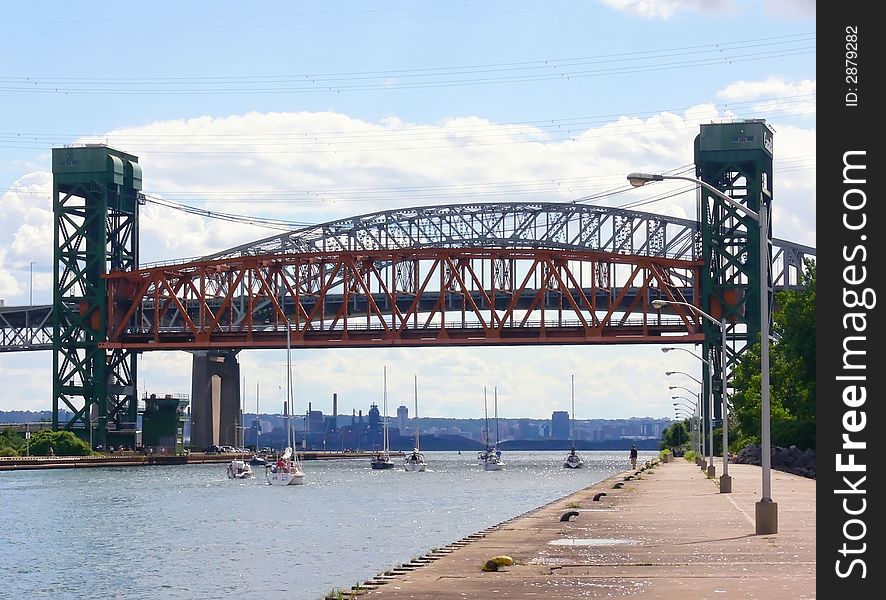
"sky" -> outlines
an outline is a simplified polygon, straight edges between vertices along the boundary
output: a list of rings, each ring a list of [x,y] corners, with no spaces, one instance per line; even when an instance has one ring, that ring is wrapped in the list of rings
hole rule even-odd
[[[68,144],[104,143],[138,156],[147,196],[205,210],[311,224],[398,207],[486,201],[572,201],[624,186],[629,171],[664,172],[691,166],[693,140],[703,123],[762,118],[774,129],[773,236],[815,247],[815,2],[808,0],[527,0],[323,2],[156,1],[115,6],[88,1],[0,3],[0,297],[7,306],[52,303],[51,149]],[[575,375],[575,418],[674,417],[670,385],[698,388],[691,379],[664,375],[666,371],[684,371],[701,379],[700,361],[686,352],[662,353],[657,345],[594,346],[575,347],[307,350],[293,352],[296,413],[312,407],[329,413],[334,392],[342,415],[383,403],[383,371],[387,365],[388,413],[405,403],[413,413],[413,377],[417,375],[421,416],[483,418],[483,388],[497,391],[500,418],[549,418],[553,410],[571,410],[571,376]],[[277,230],[190,214],[151,201],[140,208],[141,263],[201,256],[275,234]],[[0,353],[0,410],[51,409],[51,351]],[[247,411],[282,412],[285,350],[240,352]],[[139,360],[139,393],[189,394],[191,355],[180,352],[145,352]],[[665,182],[589,202],[694,219],[694,191],[654,202],[650,199],[681,184]]]

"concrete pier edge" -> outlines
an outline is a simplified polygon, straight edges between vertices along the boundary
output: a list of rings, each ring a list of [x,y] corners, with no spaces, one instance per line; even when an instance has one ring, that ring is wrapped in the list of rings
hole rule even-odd
[[[758,534],[755,530],[755,511],[760,498],[760,467],[730,463],[731,493],[721,493],[719,482],[683,459],[667,461],[648,461],[641,469],[622,472],[573,493],[506,520],[381,573],[356,586],[339,588],[322,598],[376,597],[393,600],[423,598],[445,599],[499,596],[515,600],[523,598],[636,598],[692,600],[715,597],[762,600],[815,599],[815,480],[777,471],[772,472],[773,500],[777,500],[781,511],[777,533]],[[494,572],[482,572],[484,561],[501,554],[513,556],[517,563]],[[579,513],[567,521],[560,520],[569,510]]]

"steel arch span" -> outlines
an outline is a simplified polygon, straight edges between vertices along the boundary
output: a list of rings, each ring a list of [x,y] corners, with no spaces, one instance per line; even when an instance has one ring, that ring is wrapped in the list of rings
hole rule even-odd
[[[699,343],[705,338],[695,312],[680,309],[666,318],[649,307],[656,298],[698,304],[701,261],[698,222],[629,210],[572,203],[487,203],[397,209],[348,218],[274,236],[196,260],[109,273],[108,336],[102,347],[136,350],[285,347],[288,333],[292,347],[330,347],[610,343],[659,343],[663,340]],[[774,239],[773,264],[776,286],[791,287],[798,285],[805,255],[814,255],[814,249]]]

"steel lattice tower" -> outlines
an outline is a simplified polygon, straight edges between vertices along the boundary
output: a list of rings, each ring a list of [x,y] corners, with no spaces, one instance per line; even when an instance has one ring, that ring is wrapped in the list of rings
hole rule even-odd
[[[765,225],[769,268],[764,282],[760,279],[760,225],[756,220],[733,207],[709,191],[699,186],[699,219],[703,259],[707,267],[701,271],[700,290],[701,308],[716,318],[726,317],[727,372],[731,371],[746,349],[758,341],[761,330],[759,298],[761,284],[768,287],[771,306],[772,272],[771,220]],[[741,122],[703,125],[695,141],[696,176],[758,214],[761,202],[765,202],[771,216],[773,157],[773,131],[762,119]],[[722,356],[720,328],[703,319],[705,338],[702,356],[709,357],[714,368],[712,375],[715,421],[720,420],[723,389],[720,370]],[[708,376],[707,365],[703,365],[706,398]]]
[[[52,149],[54,243],[53,354],[53,428],[72,430],[95,444],[113,443],[134,445],[137,415],[136,354],[127,350],[103,350],[98,345],[106,339],[107,319],[107,280],[101,276],[113,270],[130,270],[138,267],[138,198],[142,176],[137,157],[103,145]],[[60,409],[70,410],[74,416],[61,422]]]

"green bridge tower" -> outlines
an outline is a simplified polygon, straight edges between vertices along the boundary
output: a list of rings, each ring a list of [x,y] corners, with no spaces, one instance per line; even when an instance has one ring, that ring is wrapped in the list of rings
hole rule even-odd
[[[107,351],[98,347],[106,338],[107,308],[107,280],[101,276],[115,269],[131,270],[138,267],[138,210],[142,176],[137,157],[104,145],[52,148],[54,246],[53,349],[53,428],[71,430],[94,445],[120,444],[135,445],[137,413],[136,354],[126,350]]]
[[[771,221],[764,226],[767,238],[767,262],[770,266],[763,281],[760,272],[760,225],[756,220],[733,207],[711,192],[700,186],[699,218],[702,250],[705,266],[700,283],[701,308],[713,317],[726,319],[727,356],[727,372],[731,371],[746,349],[758,341],[761,330],[760,294],[762,285],[767,286],[770,307],[772,295],[771,248]],[[773,187],[773,130],[761,119],[736,122],[701,125],[700,133],[695,140],[695,153],[696,176],[756,213],[760,211],[761,203],[766,203],[770,216]],[[723,385],[719,366],[722,360],[721,329],[706,319],[702,319],[704,333],[703,356],[712,358],[715,424],[723,418],[721,413]],[[708,366],[704,365],[704,393],[707,398]]]

